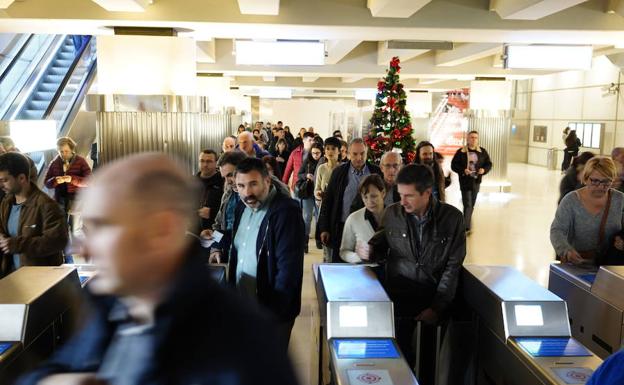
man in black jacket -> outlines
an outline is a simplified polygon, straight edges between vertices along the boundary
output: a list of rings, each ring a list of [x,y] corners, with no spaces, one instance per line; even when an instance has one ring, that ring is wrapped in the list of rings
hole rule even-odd
[[[473,213],[480,187],[483,175],[487,174],[492,169],[492,163],[486,150],[478,145],[479,135],[477,131],[470,131],[468,135],[467,146],[458,149],[453,158],[451,164],[451,169],[458,174],[464,212],[464,217],[466,230],[469,234],[471,230],[471,218]]]
[[[321,233],[321,242],[331,249],[331,262],[342,262],[339,252],[344,224],[350,213],[364,207],[358,193],[359,182],[365,177],[372,174],[383,176],[380,169],[375,165],[367,163],[367,147],[362,138],[354,138],[349,145],[349,161],[335,168],[332,173],[326,190],[319,217],[319,229]]]
[[[300,312],[303,272],[304,246],[304,224],[299,204],[274,186],[265,165],[260,159],[248,158],[238,164],[236,170],[236,187],[241,200],[236,209],[230,256],[230,279],[242,294],[255,299],[273,313],[277,320],[279,337],[275,344],[286,352],[291,332],[295,319]]]
[[[184,233],[195,220],[197,190],[188,176],[173,160],[161,154],[142,154],[129,157],[101,168],[85,193],[82,215],[85,227],[85,252],[98,267],[98,273],[86,288],[93,294],[91,312],[81,331],[55,354],[50,361],[20,381],[19,385],[33,385],[38,383],[70,385],[85,384],[242,384],[296,384],[295,377],[285,352],[275,347],[275,330],[272,322],[258,313],[253,303],[246,302],[212,282],[204,261],[198,255],[200,246]]]
[[[463,220],[461,212],[453,206],[440,202],[432,196],[433,174],[429,167],[422,165],[407,165],[398,173],[397,183],[401,201],[386,208],[382,221],[382,230],[376,233],[370,242],[374,260],[385,264],[385,276],[381,280],[394,304],[397,339],[401,350],[413,368],[416,358],[412,338],[417,320],[429,325],[436,325],[448,315],[450,305],[454,298],[461,267],[466,254],[466,240]],[[425,346],[421,345],[423,357],[434,357],[435,353]],[[434,365],[426,365],[422,368],[426,371]],[[429,335],[422,338],[426,341],[432,341]],[[418,378],[425,384],[430,383],[426,379]]]
[[[224,189],[224,180],[217,170],[217,164],[218,154],[213,150],[207,149],[200,152],[199,163],[200,172],[196,175],[202,186],[202,192],[200,198],[200,206],[198,213],[200,220],[200,230],[208,229],[212,227],[219,209]]]

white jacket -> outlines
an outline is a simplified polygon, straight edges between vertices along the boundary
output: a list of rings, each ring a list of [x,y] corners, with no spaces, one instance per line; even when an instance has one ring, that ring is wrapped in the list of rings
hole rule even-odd
[[[358,263],[362,261],[355,251],[357,242],[366,243],[371,239],[375,232],[369,221],[365,219],[365,207],[350,214],[346,220],[344,227],[340,249],[340,256],[342,260],[351,263]]]

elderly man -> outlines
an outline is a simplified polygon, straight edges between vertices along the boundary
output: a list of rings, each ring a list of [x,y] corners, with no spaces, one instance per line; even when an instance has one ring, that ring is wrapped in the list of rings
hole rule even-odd
[[[402,156],[399,153],[391,151],[383,154],[380,161],[380,167],[386,187],[386,194],[384,200],[384,204],[386,207],[401,200],[398,192],[397,190],[396,179],[397,175],[403,164]]]
[[[233,151],[236,149],[236,137],[232,136],[228,136],[223,140],[222,145],[222,153],[225,153]]]
[[[67,224],[63,214],[56,202],[38,188],[29,178],[30,164],[24,155],[14,152],[10,152],[0,155],[0,185],[6,194],[0,205],[0,248],[3,254],[0,258],[0,277],[5,275],[23,266],[31,266],[60,265],[63,261],[63,250],[68,240]]]
[[[349,149],[350,161],[342,164],[334,169],[326,189],[318,220],[321,242],[331,249],[331,262],[342,262],[339,253],[344,224],[350,213],[364,207],[358,192],[359,184],[362,179],[371,174],[381,174],[381,170],[376,165],[367,163],[367,147],[363,139],[355,138],[350,142]]]
[[[246,131],[238,134],[238,150],[244,153],[249,157],[255,157],[261,159],[265,156],[270,154],[255,143],[254,138],[252,133]]]
[[[160,154],[142,154],[129,157],[101,168],[84,195],[83,217],[86,229],[85,250],[98,268],[98,273],[87,289],[93,294],[90,318],[81,331],[55,354],[49,362],[22,380],[19,384],[194,384],[295,384],[296,380],[285,353],[274,346],[275,332],[272,323],[258,314],[253,304],[244,302],[212,281],[202,258],[199,244],[185,234],[185,230],[195,221],[197,190],[191,179],[172,159]],[[257,373],[271,373],[263,377]]]

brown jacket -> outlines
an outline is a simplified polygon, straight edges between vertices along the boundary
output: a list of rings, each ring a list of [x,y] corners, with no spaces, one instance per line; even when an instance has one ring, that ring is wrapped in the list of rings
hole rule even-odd
[[[63,264],[63,250],[68,240],[68,232],[66,219],[59,206],[54,200],[40,190],[35,184],[31,183],[32,192],[24,203],[20,213],[18,232],[18,236],[11,238],[9,242],[10,254],[2,254],[0,266],[0,276],[7,274],[12,254],[19,253],[21,266],[51,266]],[[15,196],[8,193],[0,203],[0,230],[2,234],[8,235],[8,223],[11,207],[15,202]]]

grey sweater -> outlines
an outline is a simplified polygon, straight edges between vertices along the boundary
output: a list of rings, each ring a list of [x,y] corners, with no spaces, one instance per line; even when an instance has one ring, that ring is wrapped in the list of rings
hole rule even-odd
[[[603,213],[592,215],[585,209],[576,191],[569,192],[561,201],[550,229],[550,240],[558,256],[562,256],[568,251],[573,249],[579,252],[598,250],[605,251],[614,235],[622,230],[624,222],[624,194],[611,188],[611,204],[605,228],[605,238],[602,244],[598,245],[599,241],[599,231]]]

